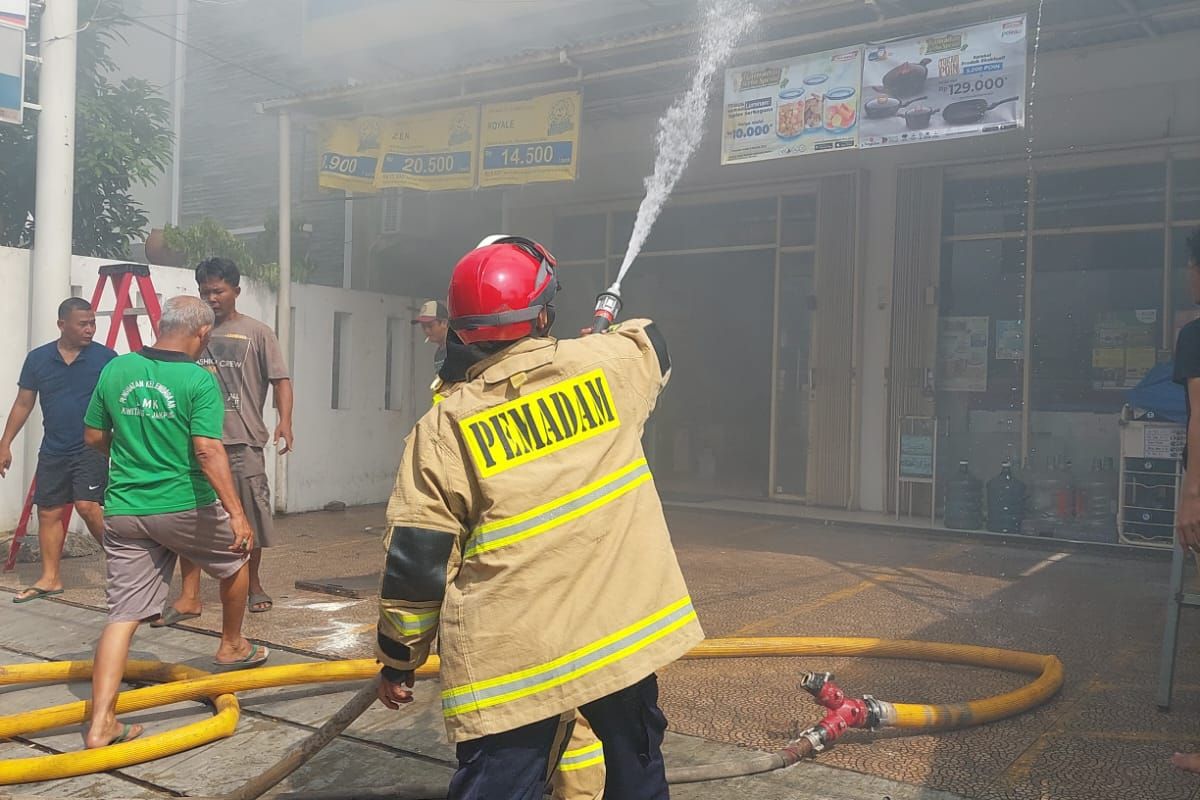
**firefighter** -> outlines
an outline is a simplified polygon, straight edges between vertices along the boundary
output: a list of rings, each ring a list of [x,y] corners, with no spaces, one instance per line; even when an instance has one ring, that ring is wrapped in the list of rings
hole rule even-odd
[[[576,711],[569,741],[552,779],[552,800],[602,800],[605,776],[602,746],[585,718]],[[465,345],[454,331],[450,329],[445,340],[446,356],[439,368],[432,388],[435,405],[460,384],[468,380],[467,370],[484,357],[480,351]]]
[[[443,716],[460,763],[450,787],[450,798],[537,798],[547,785],[567,745],[576,709],[591,725],[603,746],[606,797],[624,800],[657,800],[668,797],[661,745],[667,722],[658,706],[656,673],[704,638],[673,551],[660,503],[640,444],[644,425],[671,374],[664,340],[651,321],[631,321],[604,335],[559,341],[549,337],[558,285],[553,259],[543,247],[521,237],[490,237],[457,264],[449,288],[451,327],[480,358],[410,432],[387,513],[389,529],[376,652],[383,666],[379,698],[392,709],[412,700],[413,671],[426,661],[435,633],[440,641]]]

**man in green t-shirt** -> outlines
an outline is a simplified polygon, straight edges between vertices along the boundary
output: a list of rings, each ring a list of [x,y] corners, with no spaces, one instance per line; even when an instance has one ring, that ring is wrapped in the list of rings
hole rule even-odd
[[[177,556],[184,556],[219,580],[223,611],[221,641],[213,662],[221,666],[255,666],[267,660],[268,649],[248,642],[240,633],[248,595],[248,556],[255,538],[235,489],[222,442],[224,406],[215,378],[194,362],[205,347],[214,323],[213,311],[196,297],[178,296],[165,302],[155,345],[112,360],[102,372],[84,419],[86,444],[111,456],[110,476],[106,493],[104,549],[106,556],[108,620],[96,649],[93,674],[93,715],[84,741],[89,749],[131,739],[142,733],[142,725],[120,724],[115,717],[116,697],[133,636],[140,622],[158,616],[164,608]]]

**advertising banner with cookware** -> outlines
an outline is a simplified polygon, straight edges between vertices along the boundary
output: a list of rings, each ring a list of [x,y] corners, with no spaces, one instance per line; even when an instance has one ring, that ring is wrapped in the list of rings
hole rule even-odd
[[[1023,127],[1026,91],[1027,17],[1018,16],[951,31],[727,70],[721,164],[739,163],[858,147],[867,148],[1002,132]]]
[[[1026,16],[1019,16],[943,33],[866,47],[863,71],[864,114],[859,143],[864,148],[1002,132],[1024,126],[1026,79]]]
[[[858,142],[859,98],[863,47],[853,47],[726,71],[722,164],[754,162],[807,153],[854,148]]]

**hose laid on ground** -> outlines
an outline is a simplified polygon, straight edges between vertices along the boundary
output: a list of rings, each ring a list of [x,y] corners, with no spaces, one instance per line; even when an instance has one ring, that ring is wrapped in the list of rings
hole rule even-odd
[[[376,677],[380,668],[373,659],[284,665],[222,674],[208,674],[186,666],[131,660],[125,674],[132,681],[171,681],[119,694],[116,713],[128,713],[190,700],[214,700],[216,716],[172,731],[84,752],[0,761],[0,785],[56,779],[117,769],[178,753],[232,735],[239,713],[235,692],[309,683],[361,680]],[[779,637],[706,640],[685,655],[684,659],[770,657],[868,657],[926,661],[984,667],[1037,675],[1036,679],[1021,688],[994,697],[942,705],[894,703],[885,705],[889,710],[882,720],[883,724],[917,731],[974,726],[1006,718],[1038,706],[1056,693],[1063,683],[1062,663],[1054,656],[966,645],[850,637],[825,638]],[[813,749],[800,740],[777,753],[758,756],[743,762],[670,770],[672,782],[691,782],[753,774],[794,764]],[[78,702],[0,717],[0,740],[84,722],[90,712],[90,703]],[[0,686],[26,683],[85,679],[91,675],[91,661],[0,666]],[[435,656],[416,675],[424,677],[435,675],[439,666]]]

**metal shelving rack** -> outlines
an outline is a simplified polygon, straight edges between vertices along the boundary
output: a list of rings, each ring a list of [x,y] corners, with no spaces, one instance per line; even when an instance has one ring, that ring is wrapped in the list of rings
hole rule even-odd
[[[1120,541],[1125,544],[1166,549],[1173,546],[1176,502],[1182,479],[1182,462],[1172,443],[1178,440],[1182,427],[1174,424],[1145,421],[1123,421],[1121,425],[1121,449],[1118,530]],[[1148,446],[1147,441],[1160,444]]]

